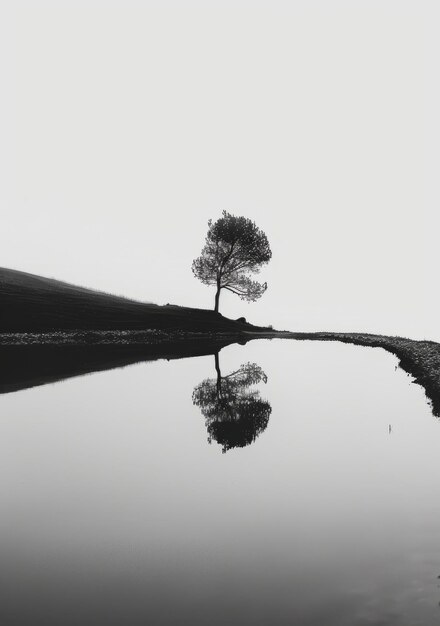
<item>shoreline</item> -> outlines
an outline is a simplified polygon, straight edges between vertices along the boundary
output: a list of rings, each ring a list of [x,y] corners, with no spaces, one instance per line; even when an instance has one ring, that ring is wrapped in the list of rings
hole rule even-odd
[[[414,378],[413,382],[423,387],[435,417],[440,417],[440,344],[432,341],[424,340],[413,340],[405,338],[362,333],[318,332],[300,332],[280,331],[244,325],[240,330],[216,330],[204,331],[146,329],[141,330],[56,330],[45,332],[0,333],[0,352],[8,353],[4,366],[15,352],[37,353],[43,350],[52,350],[61,357],[70,350],[80,354],[89,350],[105,352],[130,351],[134,361],[183,358],[214,352],[234,343],[245,344],[252,340],[261,339],[286,339],[302,341],[335,341],[364,347],[381,348],[399,358],[398,366]],[[119,366],[119,360],[110,359],[113,366]],[[94,370],[92,363],[86,370],[90,372]],[[107,369],[102,362],[97,369]]]
[[[248,330],[225,330],[206,330],[196,331],[181,329],[172,329],[166,330],[158,329],[130,330],[87,330],[79,329],[73,330],[69,329],[37,332],[12,332],[0,333],[0,346],[51,345],[61,346],[66,345],[133,345],[144,346],[162,344],[178,341],[216,339],[221,340],[227,339],[236,342],[247,341],[257,338],[269,338],[284,337],[285,331],[262,331],[248,324]]]
[[[440,417],[440,344],[430,340],[412,340],[407,338],[358,333],[317,332],[315,333],[286,333],[283,337],[298,340],[329,341],[334,341],[356,345],[364,347],[381,348],[395,355],[399,360],[398,366],[414,378],[414,383],[423,387],[427,398],[430,403],[434,417]]]

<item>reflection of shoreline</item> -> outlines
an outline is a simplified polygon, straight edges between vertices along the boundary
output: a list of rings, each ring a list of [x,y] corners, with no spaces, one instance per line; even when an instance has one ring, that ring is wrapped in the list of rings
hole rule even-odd
[[[137,363],[162,359],[168,360],[212,355],[235,341],[225,338],[200,338],[195,341],[183,339],[154,344],[117,345],[113,344],[87,345],[28,345],[0,346],[0,393],[7,393],[64,380],[69,378],[117,368]]]
[[[216,378],[206,379],[195,387],[192,398],[193,404],[199,407],[205,419],[205,423],[208,431],[208,440],[210,444],[213,439],[222,446],[223,453],[233,448],[246,446],[254,442],[267,426],[272,408],[266,400],[261,399],[259,390],[250,389],[261,382],[266,383],[267,377],[263,370],[255,363],[248,363],[241,365],[239,369],[225,376],[221,375],[218,352],[215,359]]]

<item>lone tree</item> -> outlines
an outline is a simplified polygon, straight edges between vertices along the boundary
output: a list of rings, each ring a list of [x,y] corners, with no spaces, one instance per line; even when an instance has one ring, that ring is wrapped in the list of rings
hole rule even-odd
[[[234,293],[244,300],[255,301],[267,290],[267,284],[252,280],[249,274],[258,274],[262,265],[268,263],[272,255],[266,235],[250,219],[235,216],[223,210],[222,217],[215,222],[209,220],[208,224],[209,228],[201,255],[193,261],[192,268],[193,273],[203,284],[216,286],[215,302],[214,311],[218,312],[221,289],[225,289]]]

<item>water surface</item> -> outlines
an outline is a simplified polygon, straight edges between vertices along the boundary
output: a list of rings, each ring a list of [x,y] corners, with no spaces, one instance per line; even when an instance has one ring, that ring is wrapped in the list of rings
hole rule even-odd
[[[421,389],[397,366],[397,358],[381,350],[326,342],[255,341],[245,346],[233,345],[221,350],[217,364],[214,355],[182,360],[143,363],[0,396],[0,551],[1,618],[3,624],[115,624],[309,625],[428,625],[439,623],[440,579],[440,430]]]

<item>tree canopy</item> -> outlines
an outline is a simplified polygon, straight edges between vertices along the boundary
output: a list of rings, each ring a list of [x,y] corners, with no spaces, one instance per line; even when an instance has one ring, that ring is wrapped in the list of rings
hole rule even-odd
[[[200,256],[193,261],[192,268],[193,273],[203,284],[216,286],[215,305],[214,310],[218,312],[219,300],[221,289],[225,289],[237,295],[243,300],[255,301],[267,290],[267,283],[261,283],[252,279],[250,275],[258,274],[262,265],[268,263],[271,258],[272,254],[266,235],[252,220],[244,217],[237,217],[223,210],[221,218],[214,222],[209,219],[205,243]]]

